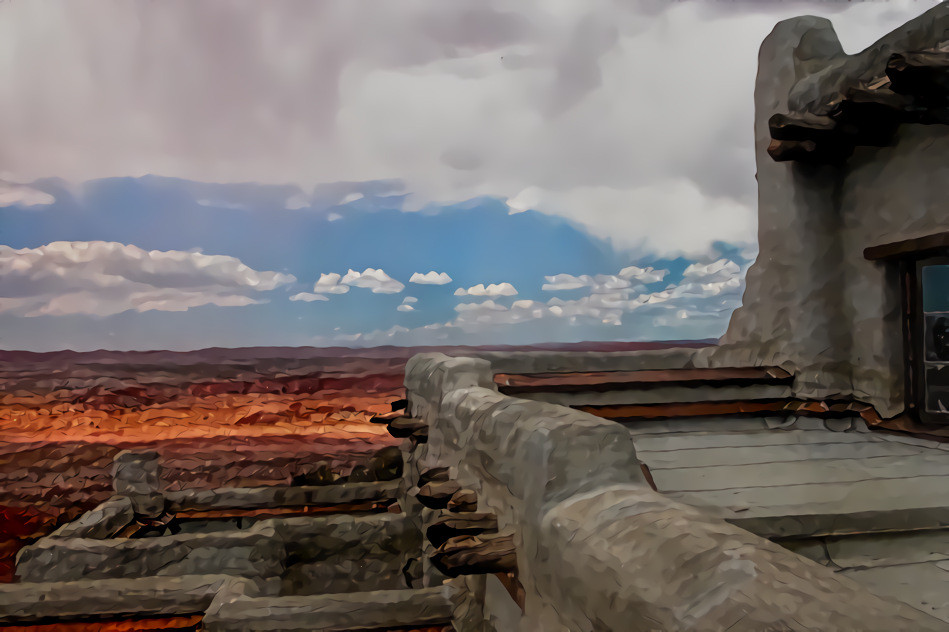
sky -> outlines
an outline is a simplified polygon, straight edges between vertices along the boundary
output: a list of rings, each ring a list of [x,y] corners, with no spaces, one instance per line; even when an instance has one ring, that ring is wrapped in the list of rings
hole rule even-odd
[[[191,0],[7,0],[0,3],[0,296],[0,349],[189,349],[213,346],[349,346],[706,339],[720,336],[740,299],[745,271],[757,256],[753,132],[753,92],[758,47],[777,21],[806,13],[831,18],[846,52],[856,53],[936,2],[809,2],[536,0],[399,0],[395,2]]]

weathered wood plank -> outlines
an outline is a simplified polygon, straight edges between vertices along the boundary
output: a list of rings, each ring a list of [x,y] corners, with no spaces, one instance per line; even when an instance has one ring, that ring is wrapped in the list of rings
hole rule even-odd
[[[918,564],[909,564],[898,566],[848,570],[842,571],[843,575],[865,586],[869,591],[882,597],[887,597],[901,601],[949,623],[949,570],[943,567],[942,561]]]
[[[638,452],[672,451],[704,449],[720,447],[754,447],[807,444],[872,443],[882,443],[886,441],[871,433],[794,430],[772,430],[763,432],[745,433],[695,433],[676,435],[651,435],[634,437],[634,443]]]
[[[637,450],[637,457],[648,465],[651,470],[688,467],[701,467],[717,465],[734,465],[830,459],[859,459],[878,456],[907,456],[923,454],[927,449],[909,445],[885,442],[876,443],[855,443],[800,444],[774,446],[713,448],[698,450],[648,452]]]
[[[826,550],[834,564],[842,568],[865,568],[924,562],[949,560],[949,529],[917,532],[864,535],[825,539]]]
[[[662,419],[681,417],[759,416],[764,415],[801,415],[825,418],[836,418],[852,416],[871,416],[876,420],[876,415],[868,405],[849,400],[833,401],[799,400],[790,399],[764,400],[708,401],[703,402],[638,404],[594,406],[578,406],[578,410],[611,420]]]
[[[793,376],[779,367],[735,367],[731,368],[703,368],[656,370],[512,374],[500,373],[493,377],[501,392],[508,394],[549,391],[566,392],[599,392],[618,389],[642,389],[673,386],[775,384],[786,385],[793,382]]]
[[[659,491],[694,491],[717,490],[740,487],[761,487],[832,482],[852,482],[864,480],[934,476],[949,476],[949,453],[906,456],[891,456],[862,459],[805,461],[655,470],[653,476]]]
[[[730,489],[698,492],[670,492],[668,496],[696,506],[726,509],[723,517],[788,516],[815,514],[838,514],[896,511],[914,508],[949,508],[949,476],[932,476],[891,479],[878,479],[841,483],[837,482]]]

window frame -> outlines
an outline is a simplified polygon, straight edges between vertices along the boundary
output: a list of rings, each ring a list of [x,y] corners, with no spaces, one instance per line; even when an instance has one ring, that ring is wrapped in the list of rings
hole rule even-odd
[[[907,412],[911,412],[921,423],[933,425],[949,423],[949,413],[927,411],[926,400],[927,393],[926,382],[925,336],[926,338],[925,317],[923,306],[923,268],[933,265],[949,265],[949,254],[941,253],[924,255],[901,262],[901,276],[903,284],[904,310],[904,334]]]

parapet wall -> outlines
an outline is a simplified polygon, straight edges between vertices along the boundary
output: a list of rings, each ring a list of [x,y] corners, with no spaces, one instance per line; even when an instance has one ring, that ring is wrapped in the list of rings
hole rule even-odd
[[[429,424],[428,444],[419,445],[406,467],[418,470],[448,465],[452,479],[478,492],[479,510],[497,513],[500,532],[513,533],[517,549],[518,578],[525,592],[523,613],[504,623],[508,629],[581,632],[607,630],[851,630],[940,629],[945,625],[908,606],[875,597],[859,585],[773,543],[652,491],[643,478],[631,436],[620,425],[563,407],[499,395],[492,380],[495,369],[486,359],[450,358],[438,353],[412,357],[405,372],[411,414]]]

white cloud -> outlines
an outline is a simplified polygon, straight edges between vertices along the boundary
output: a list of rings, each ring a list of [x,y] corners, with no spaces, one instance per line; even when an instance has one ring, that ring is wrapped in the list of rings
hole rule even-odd
[[[47,193],[25,185],[0,180],[0,207],[13,206],[29,207],[49,205],[55,203],[55,197]]]
[[[302,194],[295,194],[287,199],[285,203],[285,209],[290,210],[297,210],[311,206],[310,205],[310,201]]]
[[[179,251],[146,251],[135,246],[111,242],[55,242],[36,248],[15,249],[0,245],[0,311],[22,316],[81,314],[103,316],[129,311],[183,311],[204,305],[237,306],[262,302],[256,295],[296,281],[291,274],[253,270],[234,257]]]
[[[505,282],[497,284],[490,284],[486,286],[484,284],[480,284],[467,288],[458,288],[454,293],[455,296],[496,297],[503,296],[512,296],[518,293],[512,284]]]
[[[327,220],[331,222],[337,221],[341,219],[344,217],[340,214],[335,212],[332,212],[327,215]]]
[[[398,311],[403,312],[408,312],[415,311],[413,304],[418,302],[417,297],[405,296],[401,304],[397,308]]]
[[[545,277],[546,282],[541,288],[546,291],[555,291],[570,290],[593,286],[593,278],[588,275],[575,276],[567,274],[558,274]]]
[[[726,281],[735,277],[740,271],[740,267],[735,262],[723,258],[705,265],[699,262],[689,265],[683,273],[683,276],[690,281],[698,283],[709,283]]]
[[[669,271],[664,269],[660,270],[656,270],[652,267],[642,268],[635,266],[629,266],[621,270],[618,276],[625,279],[634,279],[644,284],[654,283],[662,281],[665,276]]]
[[[413,273],[410,279],[410,283],[437,285],[443,285],[451,282],[452,278],[447,273],[431,271],[424,274],[417,272]]]
[[[654,325],[669,326],[667,314],[672,313],[679,322],[674,326],[682,326],[682,321],[692,318],[711,318],[724,319],[739,304],[743,270],[734,262],[724,258],[707,264],[697,263],[687,268],[682,281],[658,292],[647,292],[644,284],[661,280],[669,271],[650,268],[626,267],[617,275],[576,276],[561,274],[545,277],[548,282],[542,288],[548,291],[587,289],[587,295],[568,299],[553,297],[545,303],[528,300],[517,300],[509,308],[489,300],[479,303],[461,303],[455,308],[459,315],[452,324],[466,331],[489,331],[490,326],[514,324],[531,320],[550,319],[567,319],[571,324],[598,323],[614,326],[623,325],[625,316],[635,313],[637,317],[651,319]],[[639,281],[638,285],[631,284],[632,279]]]
[[[340,283],[351,286],[369,289],[374,293],[392,294],[401,292],[405,286],[400,282],[392,278],[381,269],[366,268],[362,273],[349,269],[346,275],[341,279]]]
[[[364,198],[363,194],[359,192],[353,192],[343,197],[339,204],[344,205],[357,201]]]
[[[418,298],[413,296],[405,296],[403,299],[403,304],[416,303],[418,300]]]
[[[298,293],[290,297],[290,301],[302,301],[306,302],[323,301],[328,301],[329,299],[325,295],[305,292],[301,293]]]
[[[322,294],[343,294],[349,292],[350,288],[348,285],[340,284],[341,275],[337,273],[321,273],[320,277],[314,285],[313,293]]]

